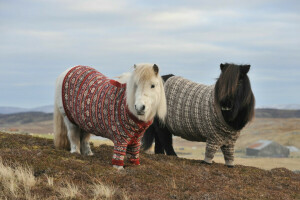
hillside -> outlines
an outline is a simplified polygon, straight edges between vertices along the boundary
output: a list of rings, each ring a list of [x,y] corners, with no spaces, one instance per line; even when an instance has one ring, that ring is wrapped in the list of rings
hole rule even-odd
[[[256,109],[255,112],[255,117],[258,118],[300,118],[300,110],[292,110],[274,109],[269,109],[265,108],[267,109]]]
[[[112,147],[105,145],[92,148],[95,155],[91,157],[86,157],[70,153],[66,151],[54,149],[52,140],[16,134],[8,134],[0,132],[0,155],[4,164],[0,169],[0,199],[7,197],[13,199],[58,199],[72,198],[77,199],[103,199],[107,198],[116,199],[300,199],[300,174],[296,174],[284,168],[273,169],[269,171],[256,168],[238,165],[234,168],[228,168],[221,164],[215,163],[210,166],[203,164],[198,160],[191,160],[160,155],[141,154],[141,166],[131,166],[127,163],[124,171],[117,171],[111,167]],[[13,189],[5,184],[10,181],[4,181],[10,178],[2,170],[10,171],[16,178],[13,180],[19,180],[18,190],[14,193],[8,192]],[[31,184],[18,176],[27,172]],[[18,165],[29,168],[23,172]]]
[[[52,105],[46,105],[48,106],[43,106],[32,108],[26,108],[16,107],[0,106],[0,114],[11,114],[25,112],[37,112],[52,113],[54,109],[54,106]]]
[[[52,113],[34,112],[22,112],[24,113],[6,114],[0,114],[0,126],[8,125],[12,124],[15,125],[31,123],[36,122],[41,122],[51,120],[53,119],[53,115]]]
[[[37,112],[19,112],[21,113],[1,114],[0,115],[0,127],[2,126],[6,126],[10,125],[14,126],[22,124],[26,124],[36,122],[41,122],[49,120],[52,120],[53,116],[53,113]],[[288,110],[268,109],[256,109],[255,116],[257,118],[300,118],[300,110]]]

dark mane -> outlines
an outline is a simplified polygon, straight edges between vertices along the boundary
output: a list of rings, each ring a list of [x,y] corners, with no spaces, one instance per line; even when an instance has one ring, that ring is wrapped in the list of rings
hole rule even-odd
[[[236,130],[240,130],[253,118],[254,114],[255,99],[251,89],[250,81],[247,75],[251,65],[238,65],[229,63],[225,63],[220,65],[221,70],[221,74],[216,83],[215,88],[215,103],[219,105],[223,116],[228,125],[229,125]]]

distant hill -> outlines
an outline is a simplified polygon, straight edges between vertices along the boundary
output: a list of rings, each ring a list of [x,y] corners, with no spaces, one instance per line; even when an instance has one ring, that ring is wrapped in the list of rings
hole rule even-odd
[[[52,113],[34,112],[24,112],[24,113],[6,114],[0,114],[0,127],[1,125],[16,124],[24,124],[28,123],[46,121],[51,120],[53,119],[53,115]]]
[[[16,107],[12,107],[0,106],[0,114],[11,114],[25,112],[37,112],[52,113],[54,109],[54,106],[52,105],[46,105],[48,106],[44,106],[32,108],[26,108]]]
[[[256,109],[255,116],[255,117],[260,118],[300,118],[300,110],[289,110],[273,109],[269,109],[265,108],[267,109]]]
[[[46,106],[37,107],[30,109],[30,110],[34,112],[40,112],[49,113],[53,113],[54,109],[54,106],[52,105],[48,105]]]
[[[300,104],[277,104],[277,105],[261,106],[256,108],[263,109],[272,109],[287,110],[300,110]]]
[[[37,112],[33,111],[29,112],[23,111],[23,112],[7,114],[1,114],[0,112],[0,125],[19,124],[24,124],[34,122],[39,122],[51,120],[53,119],[53,113],[39,112],[37,111],[42,110],[47,110],[47,107],[41,108],[42,109],[36,108]],[[257,118],[300,118],[300,110],[289,110],[269,109],[256,109],[255,116]],[[48,108],[50,112],[50,106]]]
[[[28,110],[28,109],[17,107],[7,107],[1,106],[0,109],[0,114],[9,114],[14,113],[27,112]]]

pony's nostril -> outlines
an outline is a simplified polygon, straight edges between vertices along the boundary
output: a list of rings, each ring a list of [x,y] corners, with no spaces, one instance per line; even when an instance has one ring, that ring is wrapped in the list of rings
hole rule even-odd
[[[137,111],[140,112],[144,112],[145,110],[145,105],[139,106],[136,105],[134,106]]]

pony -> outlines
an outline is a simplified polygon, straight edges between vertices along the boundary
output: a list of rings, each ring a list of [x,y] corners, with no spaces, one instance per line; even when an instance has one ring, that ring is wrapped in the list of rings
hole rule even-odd
[[[245,125],[253,119],[254,115],[255,99],[247,73],[250,69],[250,65],[238,65],[231,63],[220,64],[221,73],[215,84],[210,86],[199,84],[177,76],[172,75],[163,76],[168,108],[164,126],[160,124],[158,118],[155,118],[153,123],[146,132],[142,140],[144,150],[149,149],[155,139],[155,153],[177,156],[173,148],[172,141],[172,134],[191,141],[195,141],[206,142],[206,148],[205,157],[202,163],[211,164],[215,153],[220,147],[224,156],[226,166],[230,167],[234,167],[234,145],[236,141]]]
[[[141,143],[141,139],[146,129],[152,124],[154,116],[163,121],[166,115],[166,99],[163,85],[163,81],[159,74],[159,67],[155,64],[136,64],[132,73],[126,73],[126,79],[122,82],[107,78],[106,76],[92,68],[85,66],[77,66],[69,69],[58,76],[56,83],[54,117],[54,144],[57,149],[68,149],[72,153],[77,153],[85,155],[93,155],[89,143],[90,135],[92,134],[110,139],[114,144],[114,150],[112,162],[113,167],[119,169],[123,169],[125,156],[127,153],[130,163],[140,165],[139,154]]]

